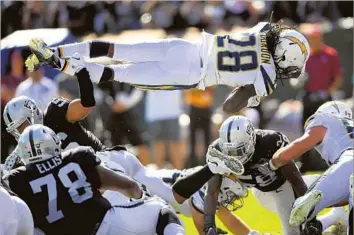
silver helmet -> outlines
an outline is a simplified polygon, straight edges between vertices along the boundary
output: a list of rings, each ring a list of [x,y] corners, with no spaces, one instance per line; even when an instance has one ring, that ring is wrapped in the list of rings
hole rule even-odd
[[[33,99],[25,96],[20,96],[15,98],[14,98],[7,103],[4,110],[3,115],[4,120],[6,125],[6,130],[11,134],[17,139],[18,139],[21,133],[18,129],[21,125],[27,121],[29,125],[36,124],[43,124],[43,113],[42,111]]]
[[[61,142],[59,138],[54,131],[47,127],[43,125],[39,124],[35,124],[25,128],[18,141],[18,145],[21,155],[22,160],[25,164],[34,163],[46,160],[60,155],[61,151]]]
[[[219,145],[223,153],[229,156],[233,156],[243,164],[250,160],[255,150],[256,135],[255,134],[253,124],[246,117],[242,116],[232,116],[226,119],[220,128],[219,133],[219,139],[220,137]]]
[[[247,197],[248,193],[248,190],[246,186],[241,183],[243,182],[241,182],[235,178],[227,177],[223,177],[222,183],[220,188],[220,192],[218,197],[218,201],[221,205],[225,207],[232,211],[234,211],[242,207],[244,203],[243,198]]]

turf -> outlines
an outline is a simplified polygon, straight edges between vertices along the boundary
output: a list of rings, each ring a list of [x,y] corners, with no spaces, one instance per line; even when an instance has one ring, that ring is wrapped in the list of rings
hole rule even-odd
[[[244,207],[235,212],[236,216],[237,215],[253,229],[258,231],[262,233],[269,233],[273,235],[282,235],[280,221],[276,213],[271,212],[262,207],[255,199],[252,193],[249,193],[249,196],[245,200]],[[197,235],[198,233],[194,226],[192,218],[189,218],[182,216],[181,217],[187,229],[187,235]],[[222,229],[226,231],[227,230],[218,219],[217,222],[217,226]]]

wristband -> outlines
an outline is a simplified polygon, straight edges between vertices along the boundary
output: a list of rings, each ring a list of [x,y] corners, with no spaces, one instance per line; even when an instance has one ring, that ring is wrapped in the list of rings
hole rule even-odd
[[[269,159],[269,165],[270,169],[274,171],[278,170],[278,166],[277,168],[272,162],[272,158],[270,161]]]

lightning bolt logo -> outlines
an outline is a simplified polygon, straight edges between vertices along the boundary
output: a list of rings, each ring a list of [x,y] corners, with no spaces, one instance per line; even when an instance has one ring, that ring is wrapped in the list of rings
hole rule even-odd
[[[306,59],[308,55],[308,53],[307,49],[305,45],[305,44],[298,39],[294,37],[290,36],[286,36],[288,37],[284,37],[291,41],[297,44],[300,48],[303,54],[305,54]]]

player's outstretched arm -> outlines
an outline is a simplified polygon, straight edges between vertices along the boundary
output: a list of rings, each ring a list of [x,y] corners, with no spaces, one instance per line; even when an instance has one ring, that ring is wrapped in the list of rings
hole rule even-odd
[[[288,145],[278,150],[273,156],[269,163],[270,167],[275,170],[287,164],[291,161],[299,157],[314,147],[323,140],[326,132],[326,128],[321,126],[317,126],[312,128],[297,139],[292,142]]]
[[[76,74],[78,80],[80,91],[80,99],[76,99],[70,102],[66,115],[67,122],[68,121],[72,123],[79,121],[83,119],[90,114],[94,107],[96,103],[95,104],[94,90],[92,82],[89,76],[90,76],[86,68],[84,68],[79,71]]]
[[[242,87],[237,87],[232,91],[223,104],[223,111],[227,113],[233,113],[238,112],[242,109],[248,106],[249,99],[256,96],[257,95],[255,90],[254,85],[246,85]]]
[[[101,188],[107,190],[111,190],[118,191],[130,198],[134,198],[138,199],[142,197],[143,193],[136,182],[132,179],[125,175],[118,172],[115,172],[99,164],[96,168],[100,179],[101,181]]]
[[[181,204],[187,199],[189,198],[196,192],[201,188],[202,188],[204,184],[208,182],[208,180],[214,176],[214,175],[209,168],[208,165],[206,165],[199,170],[187,176],[180,179],[172,186],[173,194],[177,202]]]
[[[209,234],[207,233],[211,231],[210,230],[214,229],[216,230],[215,220],[215,216],[218,204],[218,197],[221,184],[222,180],[222,176],[220,175],[215,175],[208,181],[207,188],[205,196],[204,213],[204,230],[205,234]]]
[[[231,233],[232,234],[244,235],[248,235],[251,230],[243,221],[226,208],[222,206],[221,205],[217,213],[218,218],[221,220],[221,221]]]
[[[301,174],[294,161],[290,161],[289,163],[280,168],[283,175],[290,183],[291,184],[294,191],[295,191],[296,197],[298,197],[303,196],[306,192],[308,188],[301,175]]]

